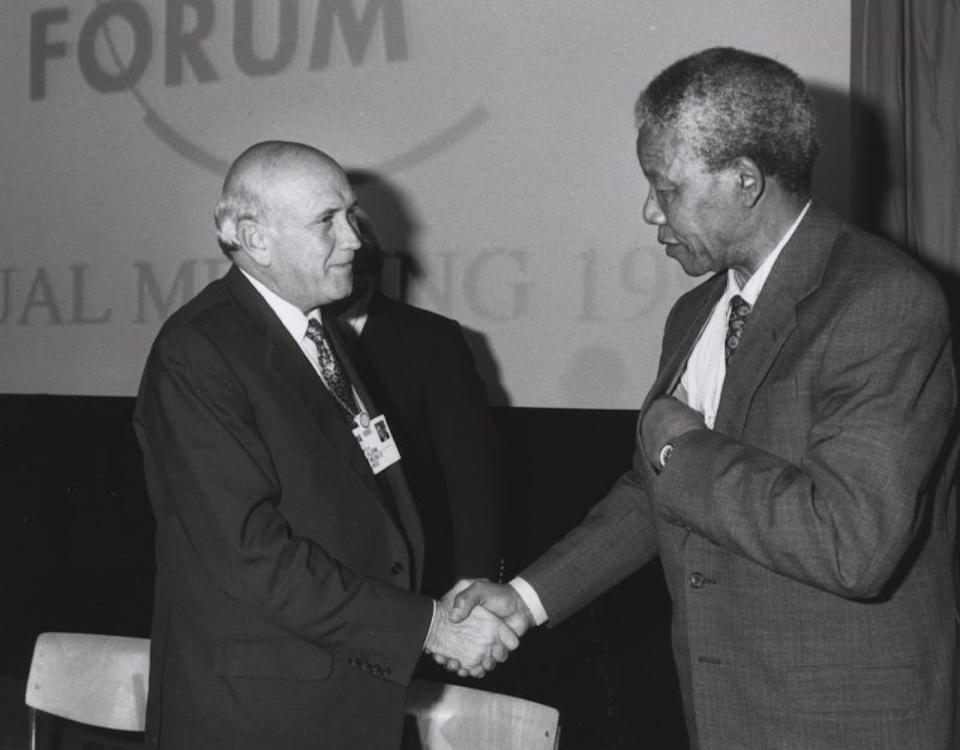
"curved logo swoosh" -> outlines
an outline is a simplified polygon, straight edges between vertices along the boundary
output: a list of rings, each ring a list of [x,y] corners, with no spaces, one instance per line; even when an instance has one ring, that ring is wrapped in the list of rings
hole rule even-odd
[[[476,105],[455,122],[412,148],[369,168],[374,171],[386,174],[394,173],[426,161],[452,147],[489,119],[489,113],[484,105]],[[219,177],[225,176],[231,162],[219,157],[193,142],[158,114],[134,84],[128,89],[144,110],[144,123],[152,133],[178,155],[197,166]],[[103,30],[108,49],[115,64],[121,69],[122,64],[109,28],[104,26]]]

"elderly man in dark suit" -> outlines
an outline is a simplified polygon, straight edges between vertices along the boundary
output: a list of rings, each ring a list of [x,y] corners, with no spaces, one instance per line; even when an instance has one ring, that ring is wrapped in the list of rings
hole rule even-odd
[[[230,168],[216,212],[218,238],[234,267],[171,317],[162,328],[146,364],[134,421],[144,455],[146,478],[156,520],[157,567],[147,730],[152,746],[167,748],[390,748],[400,744],[406,685],[423,649],[465,661],[468,672],[479,677],[516,645],[516,636],[496,618],[483,611],[463,624],[450,621],[449,599],[438,602],[416,592],[422,574],[423,536],[388,427],[365,391],[331,325],[325,325],[320,308],[351,293],[353,256],[359,247],[356,199],[342,169],[328,156],[301,143],[265,142],[247,149]]]
[[[641,409],[634,466],[575,529],[507,586],[477,583],[456,600],[463,613],[478,601],[502,615],[520,632],[545,621],[555,624],[659,553],[673,601],[673,643],[691,744],[702,750],[745,748],[948,750],[957,747],[957,633],[951,575],[955,546],[953,422],[956,386],[944,295],[933,278],[901,250],[846,223],[808,196],[817,149],[812,102],[797,75],[773,60],[733,49],[711,49],[674,63],[652,81],[637,101],[637,155],[649,186],[642,217],[658,229],[658,239],[689,275],[713,274],[676,303],[666,322],[658,376]]]

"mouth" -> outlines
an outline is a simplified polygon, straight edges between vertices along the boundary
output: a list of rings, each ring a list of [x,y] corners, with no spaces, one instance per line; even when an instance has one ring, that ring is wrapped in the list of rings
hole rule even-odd
[[[341,261],[335,263],[331,263],[328,265],[328,269],[333,270],[335,269],[343,271],[347,271],[352,270],[354,263],[354,258],[351,258]]]

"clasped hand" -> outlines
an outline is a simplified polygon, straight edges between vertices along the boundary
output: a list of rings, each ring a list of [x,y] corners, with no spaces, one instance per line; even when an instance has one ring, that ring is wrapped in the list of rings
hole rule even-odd
[[[641,437],[644,452],[649,462],[655,466],[659,466],[659,453],[664,444],[688,432],[705,426],[702,415],[688,406],[680,399],[668,396],[661,396],[654,400],[648,407],[642,416]]]
[[[437,663],[462,676],[482,677],[499,663],[506,661],[508,654],[519,646],[519,639],[533,623],[533,619],[522,600],[512,587],[483,580],[461,580],[437,603],[436,614],[424,648]]]

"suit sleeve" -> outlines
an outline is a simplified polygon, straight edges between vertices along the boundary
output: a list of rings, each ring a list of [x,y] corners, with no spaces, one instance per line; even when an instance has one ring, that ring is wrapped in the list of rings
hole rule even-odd
[[[532,586],[549,618],[549,625],[555,625],[565,619],[656,557],[659,552],[659,538],[647,487],[652,475],[640,439],[640,424],[638,420],[633,455],[633,468],[620,477],[604,498],[590,510],[583,522],[549,549],[521,573],[520,577]],[[664,329],[668,331],[677,311],[676,305],[670,310]],[[667,354],[665,350],[660,353],[660,369],[664,366]]]
[[[453,531],[453,546],[457,576],[497,578],[502,554],[503,456],[485,390],[459,324],[451,323],[443,346],[436,346],[425,397],[428,421],[447,487]]]
[[[556,625],[653,559],[659,552],[658,534],[647,487],[651,474],[640,439],[640,422],[637,423],[632,469],[619,478],[606,496],[593,507],[582,522],[518,575],[532,586],[549,618],[549,625]],[[675,306],[668,315],[665,329],[669,329],[676,312]],[[659,367],[663,369],[666,353],[662,351]]]
[[[182,531],[202,567],[226,594],[245,603],[294,636],[332,652],[367,657],[391,667],[382,676],[405,684],[419,657],[432,614],[431,599],[358,574],[330,556],[311,539],[296,535],[278,507],[281,494],[268,450],[257,433],[255,412],[236,376],[215,345],[199,333],[184,326],[162,334],[152,352],[141,389],[135,423],[145,457],[147,478],[155,498],[158,529],[173,523]]]
[[[769,442],[751,445],[705,428],[679,437],[669,464],[650,486],[657,514],[771,570],[817,588],[855,599],[881,595],[920,529],[932,491],[932,474],[942,451],[955,402],[955,388],[945,302],[934,282],[923,274],[888,274],[861,281],[832,319],[821,322],[826,342],[819,360],[803,359],[793,375],[797,390],[791,397],[809,405],[811,422],[767,431]],[[785,428],[795,430],[792,440],[806,440],[801,458],[788,461],[773,451]],[[781,402],[759,405],[747,420],[763,420],[790,406]],[[764,399],[763,386],[755,398]]]
[[[654,558],[658,551],[657,531],[650,510],[649,501],[639,463],[645,460],[638,447],[634,457],[634,469],[624,474],[601,501],[593,507],[582,522],[518,575],[532,586],[549,618],[549,625],[556,625]]]

